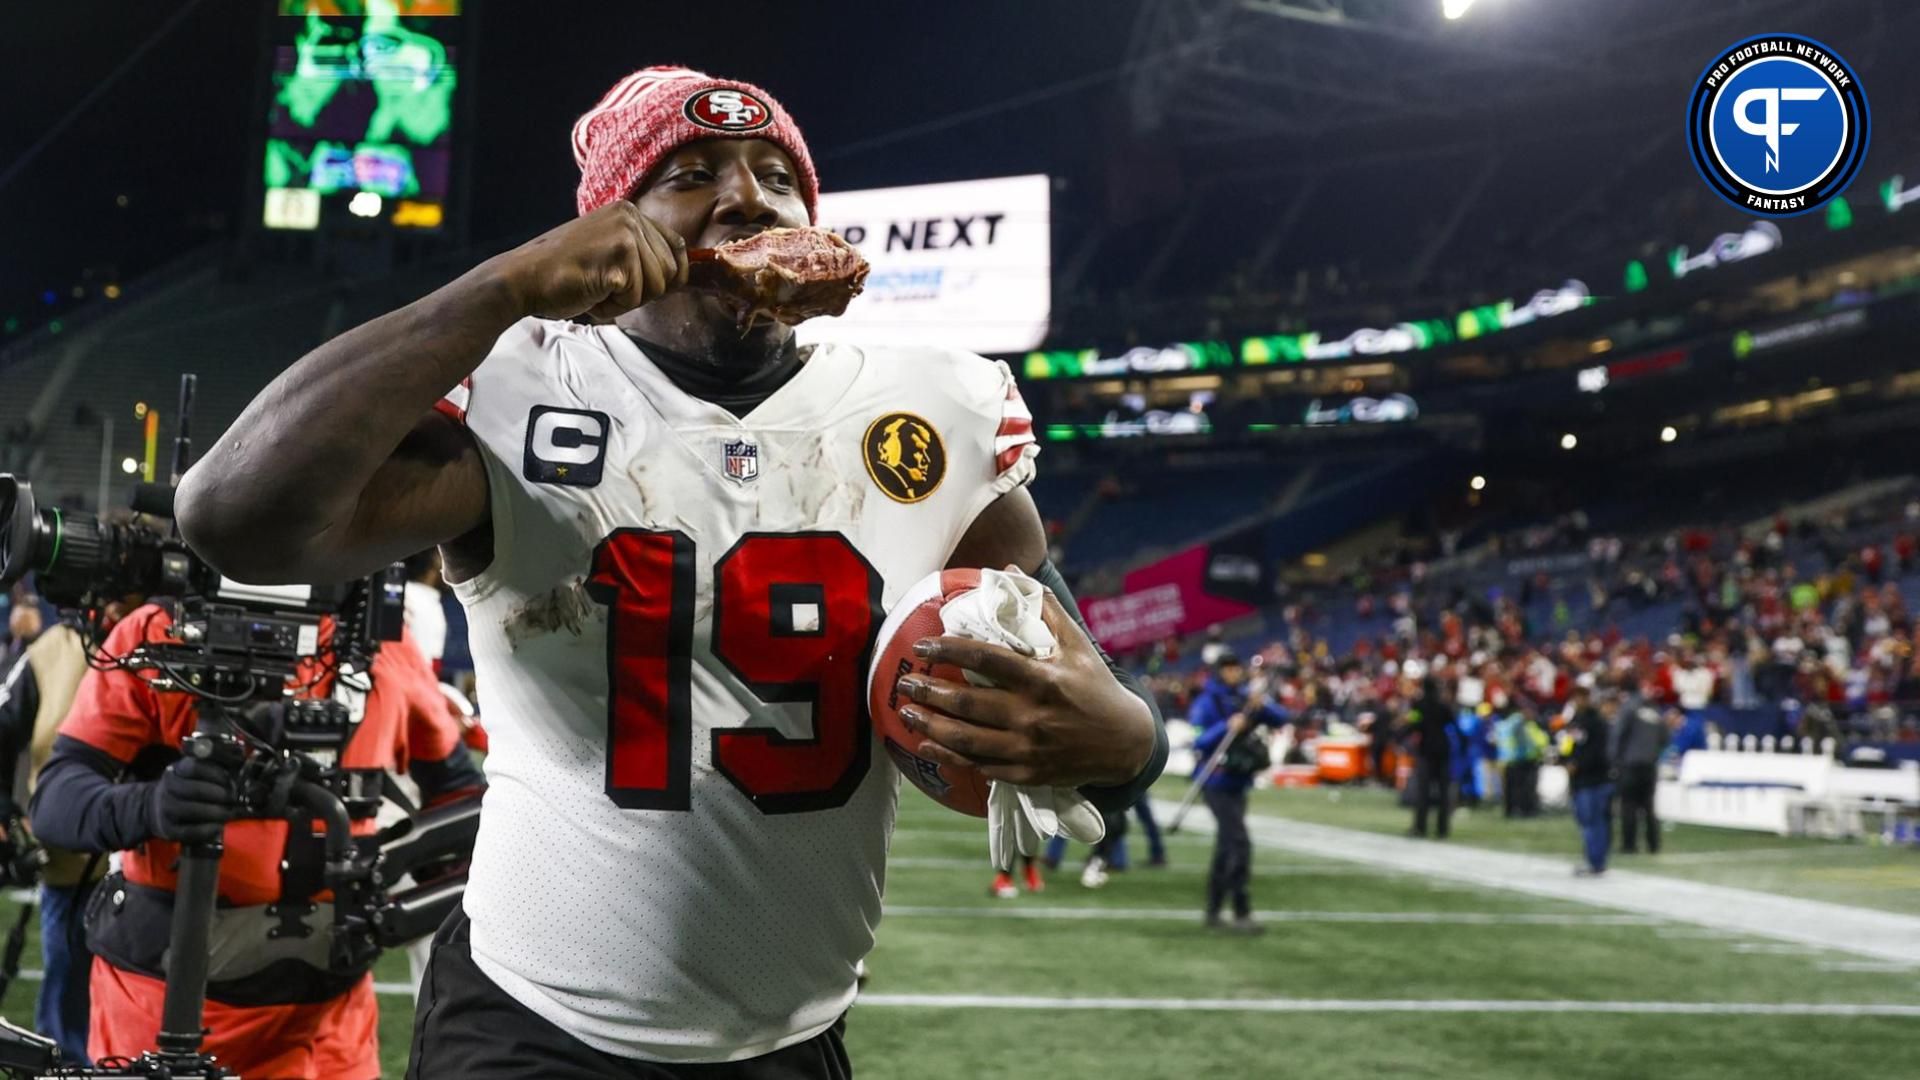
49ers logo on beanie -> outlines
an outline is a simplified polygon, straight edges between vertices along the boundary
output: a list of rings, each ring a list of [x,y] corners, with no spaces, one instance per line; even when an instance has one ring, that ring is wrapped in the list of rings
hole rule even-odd
[[[718,131],[736,132],[757,130],[772,124],[773,112],[750,93],[736,88],[709,88],[692,95],[686,100],[683,110],[685,117],[698,125]]]
[[[723,80],[685,67],[653,66],[633,73],[614,85],[595,106],[577,120],[572,131],[573,153],[582,173],[575,201],[583,216],[615,200],[634,198],[651,172],[677,148],[701,140],[719,138],[768,140],[785,150],[796,168],[797,192],[805,204],[810,222],[816,217],[819,182],[807,145],[793,119],[765,89],[735,80]]]

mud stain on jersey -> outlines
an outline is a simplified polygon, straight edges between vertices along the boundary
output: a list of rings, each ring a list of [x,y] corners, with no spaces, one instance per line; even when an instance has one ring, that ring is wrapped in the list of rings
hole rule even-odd
[[[600,496],[601,502],[596,505],[602,525],[609,529],[617,525],[653,528],[679,528],[692,530],[684,517],[673,511],[670,495],[676,477],[671,472],[671,466],[639,456],[627,470],[627,476],[632,486],[633,502],[626,502],[622,493]],[[661,477],[656,491],[654,477],[655,465],[660,465]]]
[[[515,648],[529,640],[564,630],[577,637],[582,634],[590,619],[595,618],[599,608],[585,591],[583,578],[528,600],[513,609],[503,621],[502,626],[510,647]]]
[[[693,607],[693,620],[696,626],[710,624],[714,600],[714,577],[710,574],[702,574],[697,577]]]
[[[851,477],[840,469],[824,435],[815,435],[788,448],[791,458],[774,464],[775,476],[769,479],[783,491],[782,516],[790,519],[790,527],[806,529],[859,520],[865,499],[865,476]]]

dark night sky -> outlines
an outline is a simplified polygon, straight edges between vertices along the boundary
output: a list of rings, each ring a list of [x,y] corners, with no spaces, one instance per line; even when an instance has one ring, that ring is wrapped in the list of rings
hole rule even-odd
[[[954,4],[580,2],[576,0],[493,0],[480,11],[472,234],[477,240],[514,235],[561,221],[572,213],[574,170],[567,142],[571,122],[619,77],[644,64],[676,62],[760,83],[776,93],[801,122],[829,187],[848,188],[1041,170],[1075,172],[1120,107],[1112,84],[1023,111],[866,152],[838,152],[851,143],[1121,63],[1138,0],[1088,0],[1072,3],[993,0]],[[15,313],[46,287],[67,290],[90,265],[126,274],[157,263],[240,214],[253,127],[259,121],[260,11],[270,0],[204,0],[0,191],[0,315]],[[165,3],[83,0],[10,12],[0,54],[0,173],[182,9],[185,0]]]
[[[1522,118],[1488,118],[1472,82],[1412,130],[1333,131],[1321,145],[1224,146],[1209,156],[1162,146],[1144,157],[1125,139],[1126,83],[1118,75],[1142,0],[971,0],[967,3],[584,0],[478,0],[479,48],[462,61],[475,104],[471,234],[478,243],[522,236],[570,217],[575,174],[567,139],[572,121],[618,78],[645,64],[678,62],[762,84],[782,99],[806,131],[827,188],[846,189],[1046,170],[1071,182],[1055,210],[1064,227],[1103,211],[1118,188],[1158,190],[1161,200],[1210,199],[1201,229],[1238,237],[1276,219],[1291,189],[1274,181],[1205,186],[1222,176],[1326,153],[1356,155],[1411,143],[1457,145],[1458,155],[1418,163],[1417,179],[1437,196],[1426,202],[1408,197],[1413,164],[1357,166],[1338,176],[1290,239],[1303,267],[1356,252],[1375,233],[1390,257],[1403,254],[1499,143],[1508,187],[1481,197],[1496,208],[1516,207],[1515,229],[1554,209],[1653,133],[1671,137],[1700,57],[1728,38],[1706,1],[1678,16],[1670,0],[1487,0],[1492,15],[1470,29],[1485,44],[1578,61],[1615,34],[1657,37],[1671,26],[1675,55],[1654,60],[1634,46],[1616,68],[1643,86],[1633,101],[1610,91],[1565,94]],[[247,192],[254,132],[264,120],[262,25],[273,0],[75,0],[14,5],[0,51],[0,176],[177,14],[182,20],[0,190],[0,317],[35,311],[39,291],[134,276],[258,213]],[[1870,75],[1876,126],[1871,178],[1898,166],[1901,141],[1913,148],[1920,79],[1897,44],[1920,30],[1920,6],[1883,0],[1748,1],[1778,28],[1833,36]],[[928,135],[862,148],[876,137],[1078,79],[1088,86]],[[1408,27],[1437,21],[1437,0],[1348,0],[1349,6]],[[1359,83],[1410,60],[1407,52],[1367,59],[1393,42],[1363,33],[1327,45],[1362,60]],[[1676,137],[1648,165],[1660,187],[1691,184],[1691,168]],[[1594,120],[1645,129],[1588,136],[1579,124]],[[1415,45],[1412,63],[1458,61]],[[1573,171],[1570,183],[1546,182],[1548,165]],[[1297,36],[1299,25],[1274,22],[1263,32]],[[1155,189],[1156,170],[1171,170],[1173,185]],[[1102,258],[1124,265],[1124,244]],[[1526,67],[1549,92],[1556,80]]]

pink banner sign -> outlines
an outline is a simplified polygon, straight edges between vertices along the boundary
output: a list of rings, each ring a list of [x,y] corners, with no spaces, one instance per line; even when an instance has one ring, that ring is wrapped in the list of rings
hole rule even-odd
[[[1194,632],[1256,611],[1254,605],[1210,594],[1206,588],[1210,554],[1209,545],[1196,545],[1126,575],[1121,595],[1090,600],[1082,607],[1095,638],[1108,650],[1127,650],[1174,635]]]

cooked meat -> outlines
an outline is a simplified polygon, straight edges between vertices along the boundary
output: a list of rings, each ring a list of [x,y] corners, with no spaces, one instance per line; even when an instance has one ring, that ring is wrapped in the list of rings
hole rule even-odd
[[[817,228],[786,228],[769,230],[710,249],[689,250],[689,287],[716,292],[736,307],[743,330],[763,316],[791,325],[814,317],[842,315],[853,297],[860,294],[869,266],[857,250],[831,231]]]

